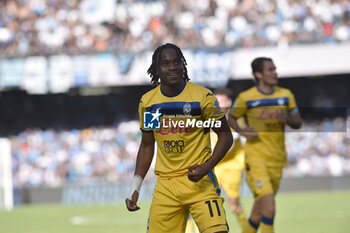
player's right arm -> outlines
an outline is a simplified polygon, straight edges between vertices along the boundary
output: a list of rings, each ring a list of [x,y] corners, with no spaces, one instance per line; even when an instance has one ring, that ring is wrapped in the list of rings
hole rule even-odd
[[[237,119],[244,116],[247,112],[247,107],[243,96],[240,94],[235,101],[229,114],[228,118],[228,122],[231,128],[233,128],[236,132],[245,137],[249,140],[251,140],[257,137],[258,137],[258,133],[251,127],[247,126],[243,128],[240,127],[237,121]]]
[[[251,127],[249,126],[242,128],[238,125],[237,120],[232,114],[229,114],[228,121],[231,128],[232,128],[241,135],[245,137],[249,140],[251,140],[257,137],[258,137],[258,133]]]
[[[155,141],[153,131],[149,132],[143,132],[141,142],[137,156],[135,172],[132,182],[131,187],[131,191],[129,195],[125,200],[126,206],[129,211],[135,211],[141,208],[137,204],[138,199],[141,186],[142,182],[148,171],[150,167],[153,158],[154,152],[154,145]]]
[[[148,171],[153,158],[154,152],[154,144],[155,140],[153,131],[149,129],[145,129],[143,125],[144,119],[143,120],[145,108],[143,105],[143,96],[139,103],[139,108],[138,108],[140,123],[140,127],[142,134],[141,143],[138,152],[136,162],[136,166],[134,176],[131,183],[130,193],[129,194],[125,201],[127,209],[130,211],[135,211],[141,208],[137,206],[137,204],[139,195],[142,182]]]

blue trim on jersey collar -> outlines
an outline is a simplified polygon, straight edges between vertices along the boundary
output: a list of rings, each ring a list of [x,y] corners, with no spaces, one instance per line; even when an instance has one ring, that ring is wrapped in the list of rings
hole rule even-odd
[[[258,85],[256,86],[258,91],[263,94],[266,95],[272,95],[274,93],[275,89],[274,87],[272,91],[273,92],[267,93],[265,92],[260,89]]]
[[[161,86],[160,85],[160,90],[163,95],[167,97],[174,97],[178,95],[183,91],[185,87],[187,82],[184,80],[183,79],[183,84],[179,91],[174,95],[169,95],[167,94],[163,91]]]

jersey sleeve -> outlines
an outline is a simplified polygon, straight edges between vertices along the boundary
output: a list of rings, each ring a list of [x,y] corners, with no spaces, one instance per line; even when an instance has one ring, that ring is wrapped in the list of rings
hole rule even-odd
[[[143,121],[144,123],[144,117],[145,107],[143,105],[142,98],[139,103],[139,105],[138,109],[139,115],[140,127],[141,131],[146,132],[150,132],[153,130],[151,129],[145,129],[144,126]]]
[[[292,92],[289,91],[289,103],[287,111],[293,113],[297,113],[299,112],[298,109],[295,98]]]
[[[225,116],[224,112],[222,110],[219,105],[219,103],[217,99],[211,91],[208,91],[208,92],[204,98],[202,105],[202,113],[204,120],[208,120],[210,118],[217,120],[220,120],[224,118]]]
[[[245,115],[247,111],[247,106],[243,98],[240,94],[236,99],[230,111],[231,114],[237,119]]]

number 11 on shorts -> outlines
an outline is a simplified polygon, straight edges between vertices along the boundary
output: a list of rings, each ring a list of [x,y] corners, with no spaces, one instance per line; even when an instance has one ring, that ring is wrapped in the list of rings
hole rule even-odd
[[[209,212],[211,217],[215,216],[214,215],[213,210],[211,203],[210,199],[209,201],[207,201],[204,203],[208,205]],[[217,201],[218,200],[212,200],[213,204],[214,202],[217,210],[218,216],[221,216],[221,211],[220,213],[219,205]]]

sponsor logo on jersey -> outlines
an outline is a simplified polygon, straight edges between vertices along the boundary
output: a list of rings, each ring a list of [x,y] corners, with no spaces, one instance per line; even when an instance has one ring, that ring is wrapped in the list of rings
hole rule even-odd
[[[275,119],[277,118],[277,114],[281,112],[282,111],[283,111],[282,109],[270,110],[268,109],[270,108],[264,108],[260,113],[260,114],[257,119],[260,120],[268,120]]]
[[[164,140],[163,144],[164,146],[164,151],[169,154],[171,154],[182,153],[185,148],[184,140]]]
[[[184,125],[178,123],[178,121],[175,125],[173,122],[170,118],[164,118],[162,122],[160,128],[155,131],[155,133],[163,135],[174,134],[189,134],[192,130],[192,126],[184,127]]]

